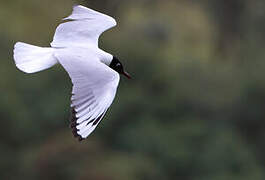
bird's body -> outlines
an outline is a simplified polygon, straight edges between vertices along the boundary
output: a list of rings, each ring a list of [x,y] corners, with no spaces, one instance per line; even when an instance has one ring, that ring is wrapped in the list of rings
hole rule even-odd
[[[98,46],[98,39],[101,33],[116,25],[116,21],[111,17],[79,5],[73,8],[73,13],[68,17],[63,20],[70,20],[61,24],[57,28],[50,48],[44,48],[19,42],[15,44],[14,53],[14,57],[16,65],[19,69],[27,73],[32,73],[47,69],[58,63],[61,64],[68,73],[72,81],[73,85],[71,101],[72,116],[71,117],[71,127],[73,130],[73,134],[81,140],[87,137],[96,127],[101,120],[114,99],[119,81],[119,73],[124,75],[130,77],[123,69],[123,67],[117,58],[110,54],[102,50]]]
[[[93,46],[83,47],[73,46],[75,47],[69,47],[57,48],[56,46],[54,49],[53,47],[55,56],[57,55],[55,54],[66,53],[72,53],[76,56],[80,57],[80,59],[83,59],[90,62],[91,61],[98,61],[105,64],[105,65],[109,66],[113,58],[113,55],[110,54],[97,47]],[[96,57],[95,58],[91,58],[92,57]],[[91,57],[89,58],[87,57]]]

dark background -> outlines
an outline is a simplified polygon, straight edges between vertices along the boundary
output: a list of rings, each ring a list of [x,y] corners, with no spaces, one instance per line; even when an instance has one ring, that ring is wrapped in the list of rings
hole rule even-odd
[[[139,180],[156,179],[171,180],[175,179],[190,180],[265,180],[265,174],[265,63],[265,0],[206,0],[202,1],[188,0],[104,0],[100,1],[42,0],[0,0],[0,173],[0,179],[8,179],[45,180],[49,179],[64,180],[70,179],[85,180]],[[116,18],[118,26],[105,33],[100,40],[100,47],[120,58],[126,68],[133,75],[133,80],[130,81],[122,77],[117,95],[112,106],[98,128],[84,141],[80,143],[74,139],[68,126],[69,109],[71,89],[71,82],[67,74],[60,65],[36,74],[25,74],[16,69],[13,59],[13,47],[15,42],[21,41],[41,46],[50,46],[55,29],[62,19],[71,13],[72,5],[78,3],[108,14]]]

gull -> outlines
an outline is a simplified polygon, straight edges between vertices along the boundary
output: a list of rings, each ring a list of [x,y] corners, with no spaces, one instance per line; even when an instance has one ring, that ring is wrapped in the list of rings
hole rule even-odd
[[[14,59],[17,68],[26,73],[35,73],[49,68],[57,64],[61,64],[70,77],[73,85],[72,89],[70,126],[73,134],[80,141],[88,137],[97,126],[112,103],[114,99],[120,78],[119,73],[130,79],[131,77],[124,69],[122,64],[118,58],[104,51],[98,47],[98,41],[101,34],[105,31],[113,27],[117,24],[114,18],[83,6],[79,5],[73,7],[72,15],[63,19],[63,21],[57,28],[52,42],[50,47],[39,47],[21,42],[17,42],[14,47]]]

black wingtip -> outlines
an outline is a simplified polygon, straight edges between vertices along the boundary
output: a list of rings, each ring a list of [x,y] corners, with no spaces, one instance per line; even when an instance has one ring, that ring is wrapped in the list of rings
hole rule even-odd
[[[77,133],[78,129],[75,127],[78,125],[76,116],[76,112],[73,106],[71,109],[70,123],[69,127],[72,128],[72,132],[74,137],[75,137],[76,139],[77,137],[80,142],[85,138],[83,138]]]

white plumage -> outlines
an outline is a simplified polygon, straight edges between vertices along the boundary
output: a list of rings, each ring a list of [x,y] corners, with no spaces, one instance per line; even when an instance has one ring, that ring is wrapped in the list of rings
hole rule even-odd
[[[73,84],[72,97],[71,99],[72,101],[71,105],[74,110],[73,114],[75,117],[73,123],[76,128],[74,131],[83,138],[85,138],[92,132],[103,117],[108,108],[111,104],[115,96],[116,91],[119,81],[119,74],[100,61],[97,56],[90,52],[85,48],[71,48],[71,50],[67,49],[61,49],[56,51],[55,55],[59,62],[65,69],[68,73],[71,78]],[[94,122],[98,122],[95,125]],[[78,52],[78,55],[75,53]]]
[[[57,60],[53,55],[54,48],[44,48],[20,42],[19,42],[15,44],[14,51],[14,57],[17,68],[27,73],[34,73],[51,67],[57,63]]]
[[[74,7],[72,14],[63,20],[70,20],[70,21],[59,25],[56,30],[53,41],[51,44],[52,47],[78,46],[84,46],[86,47],[90,45],[94,46],[98,46],[98,39],[101,34],[108,29],[117,25],[116,20],[111,17],[98,12],[79,5]]]
[[[73,85],[71,102],[72,112],[72,121],[71,125],[74,135],[78,137],[81,140],[89,135],[96,127],[101,120],[114,99],[119,81],[119,74],[109,67],[109,66],[114,56],[98,48],[98,40],[101,33],[116,25],[116,21],[111,17],[98,12],[80,5],[74,7],[71,15],[63,20],[68,20],[57,27],[50,49],[35,46],[20,42],[15,44],[14,53],[14,57],[17,68],[27,73],[34,73],[51,67],[57,63],[61,64],[68,73],[72,81]]]

